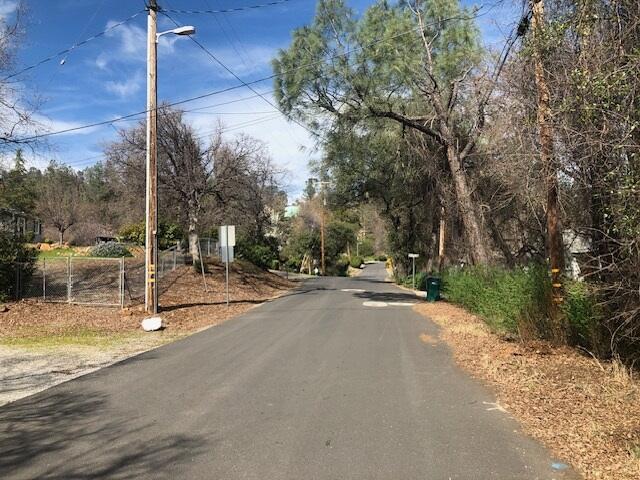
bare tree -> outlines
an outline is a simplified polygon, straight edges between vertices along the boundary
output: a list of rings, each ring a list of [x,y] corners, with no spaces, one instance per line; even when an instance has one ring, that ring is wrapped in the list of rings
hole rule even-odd
[[[38,105],[34,96],[28,97],[18,81],[18,75],[12,70],[15,66],[15,55],[23,37],[26,14],[26,9],[22,1],[15,2],[15,9],[7,16],[0,18],[0,153],[9,150],[13,150],[20,145],[29,144],[34,144],[36,139],[32,136],[39,127],[32,117]]]
[[[40,216],[48,223],[54,226],[58,230],[60,246],[64,241],[64,233],[79,220],[81,192],[81,185],[77,175],[70,167],[62,166],[52,162],[44,172],[38,194],[37,208]]]

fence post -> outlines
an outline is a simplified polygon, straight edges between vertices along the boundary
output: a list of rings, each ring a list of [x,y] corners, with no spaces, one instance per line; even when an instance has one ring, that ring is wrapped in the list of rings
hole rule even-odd
[[[177,245],[173,250],[173,267],[172,269],[174,272],[177,266]]]
[[[125,258],[121,256],[120,263],[120,304],[121,308],[124,308],[124,274]]]
[[[20,263],[17,262],[13,265],[15,265],[16,272],[15,283],[15,294],[16,300],[20,299],[21,294],[20,290],[20,275],[21,267]]]
[[[67,302],[71,304],[72,292],[72,269],[71,256],[68,256],[67,259]]]
[[[42,259],[43,265],[42,263],[43,273],[43,301],[46,301],[46,258],[44,258]]]
[[[207,238],[207,256],[211,256],[211,238]]]

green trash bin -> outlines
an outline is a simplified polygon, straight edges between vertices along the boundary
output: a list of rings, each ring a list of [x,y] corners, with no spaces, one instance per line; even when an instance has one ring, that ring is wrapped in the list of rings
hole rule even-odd
[[[440,299],[440,295],[441,279],[440,277],[427,277],[427,289],[426,300],[430,302],[434,302]]]

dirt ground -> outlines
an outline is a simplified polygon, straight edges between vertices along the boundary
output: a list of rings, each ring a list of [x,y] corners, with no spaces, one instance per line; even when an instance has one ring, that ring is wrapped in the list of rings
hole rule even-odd
[[[630,372],[615,362],[599,362],[592,357],[570,348],[555,348],[545,343],[521,343],[503,339],[492,333],[480,319],[460,308],[443,302],[433,304],[423,303],[414,307],[418,312],[433,320],[441,327],[440,338],[449,344],[459,365],[476,377],[488,383],[496,393],[500,405],[522,424],[527,433],[543,442],[559,458],[572,464],[586,479],[635,480],[640,479],[640,383],[634,380]]]
[[[203,277],[188,266],[173,272],[164,279],[160,299],[160,313],[166,326],[162,331],[145,333],[140,329],[140,322],[146,316],[141,305],[125,308],[96,307],[34,301],[23,301],[6,304],[6,311],[0,313],[0,405],[37,392],[59,383],[177,339],[210,326],[219,324],[291,289],[295,284],[274,274],[262,271],[250,264],[240,261],[232,264],[230,279],[230,306],[226,305],[224,266],[210,263],[205,278],[208,292],[204,289]]]

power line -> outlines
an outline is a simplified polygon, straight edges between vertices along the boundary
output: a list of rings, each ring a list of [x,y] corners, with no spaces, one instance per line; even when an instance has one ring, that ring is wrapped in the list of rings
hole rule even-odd
[[[170,107],[184,104],[224,93],[273,79],[279,76],[314,66],[337,58],[346,56],[369,47],[412,33],[420,29],[420,27],[415,27],[406,31],[363,45],[357,46],[345,51],[323,59],[298,66],[285,71],[280,74],[273,74],[255,80],[243,82],[239,84],[181,100],[165,104]],[[18,144],[25,143],[39,139],[89,128],[110,124],[147,113],[147,109],[118,117],[109,120],[101,121],[61,130],[15,139],[1,139],[0,144]],[[435,25],[445,21],[469,19],[469,16],[459,16],[443,19],[433,23]],[[256,92],[256,96],[262,96],[262,94]]]
[[[19,75],[25,72],[35,68],[56,58],[68,54],[78,47],[82,46],[105,35],[109,32],[131,21],[141,14],[146,12],[142,10],[137,12],[125,19],[112,25],[104,30],[88,38],[77,43],[66,49],[51,55],[33,64],[26,67],[19,71],[4,77],[1,81],[3,82]]]
[[[275,116],[272,112],[267,112],[272,114],[250,120],[230,125],[219,130],[213,130],[202,132],[195,136],[196,139],[202,139],[216,132],[225,133],[231,132],[240,129],[253,126],[271,121],[280,118],[279,112],[275,112]],[[73,161],[62,163],[65,165],[73,167],[80,167],[89,166],[94,160],[105,157],[104,153]],[[264,112],[255,112],[259,114]]]
[[[206,10],[189,10],[171,9],[160,8],[158,12],[165,13],[163,12],[182,14],[212,14],[227,13],[243,11],[262,8],[279,5],[287,3],[292,0],[278,0],[274,1],[260,4],[223,9],[214,10],[210,9]]]
[[[241,82],[243,86],[247,88],[260,97],[265,102],[273,108],[280,112],[285,118],[286,114],[277,106],[266,97],[253,88],[250,84],[247,83],[234,72],[201,43],[192,36],[187,37],[209,56],[209,57],[237,80]],[[295,123],[309,132],[312,136],[321,136],[316,132],[315,132],[302,123],[294,119],[290,119]],[[161,11],[161,13],[173,22],[177,27],[180,24],[174,20],[171,16],[166,13]]]

